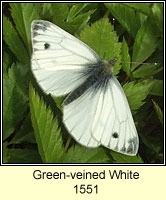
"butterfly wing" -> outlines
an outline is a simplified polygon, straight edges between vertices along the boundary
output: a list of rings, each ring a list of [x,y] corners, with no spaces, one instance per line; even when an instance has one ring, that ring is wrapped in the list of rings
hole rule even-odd
[[[103,92],[97,107],[92,126],[92,136],[104,146],[118,152],[129,155],[133,156],[137,154],[139,142],[138,140],[138,136],[130,109],[128,103],[127,99],[121,86],[116,78],[117,77],[112,76],[108,83],[107,89]]]
[[[84,145],[89,147],[101,144],[106,147],[115,151],[132,156],[137,154],[138,148],[138,137],[134,122],[132,116],[125,94],[118,81],[113,75],[109,80],[107,86],[104,88],[100,87],[99,89],[94,91],[93,87],[89,88],[87,92],[71,103],[65,106],[64,107],[64,122],[69,131],[75,139],[75,140]]]
[[[100,59],[98,55],[89,47],[85,44],[70,34],[63,30],[57,26],[47,21],[40,20],[36,20],[32,22],[31,30],[32,40],[33,55],[32,53],[32,71],[37,81],[41,87],[47,94],[51,94],[55,96],[61,96],[67,94],[72,91],[85,81],[86,77],[82,75],[83,69],[88,65],[93,63],[97,63]]]
[[[101,90],[98,90],[96,94],[94,95],[92,90],[88,89],[85,93],[75,100],[68,104],[63,106],[63,121],[67,128],[70,133],[77,142],[85,146],[90,147],[95,147],[100,145],[100,143],[95,139],[92,136],[91,128],[96,110],[96,105],[97,107],[99,96],[100,98]]]

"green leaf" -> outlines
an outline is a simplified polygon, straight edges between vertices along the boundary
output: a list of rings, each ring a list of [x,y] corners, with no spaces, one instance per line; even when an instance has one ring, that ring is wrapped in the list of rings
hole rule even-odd
[[[154,108],[162,125],[163,127],[163,113],[161,109],[156,102],[152,100],[153,102]]]
[[[41,15],[43,19],[50,21],[52,21],[53,11],[51,7],[52,5],[52,3],[43,3],[42,8],[42,14]]]
[[[77,17],[88,4],[86,3],[77,3],[79,4],[74,4],[71,8],[68,14],[67,18],[67,22],[72,22],[75,17]]]
[[[80,34],[79,40],[80,39],[92,48],[101,58],[105,60],[109,60],[115,58],[115,56],[118,60],[115,65],[114,72],[115,76],[118,73],[121,67],[120,62],[121,64],[121,54],[120,56],[121,49],[121,45],[122,44],[118,43],[118,38],[116,34],[113,30],[113,28],[111,24],[109,23],[108,19],[103,18],[95,23],[90,27],[90,26],[85,27],[83,31]]]
[[[34,132],[33,130],[31,121],[29,113],[28,114],[24,121],[23,122],[21,127],[19,131],[17,131],[15,135],[9,143],[10,144],[18,144],[24,142],[32,143],[36,143],[35,137],[34,136]]]
[[[127,44],[125,38],[123,38],[122,47],[122,69],[128,74],[126,75],[130,75],[130,60],[129,49]]]
[[[163,35],[163,3],[153,3],[152,11],[155,18],[156,23],[158,27],[161,32],[161,35]]]
[[[67,4],[65,3],[53,3],[55,4],[51,4],[51,8],[53,15],[53,22],[58,26],[70,33],[73,34],[76,32],[78,27],[74,27],[76,26],[72,24],[72,23],[68,21],[68,17],[70,9],[70,5],[71,6],[68,2]],[[57,11],[58,9],[58,13]]]
[[[31,37],[30,33],[31,29],[31,23],[33,20],[40,19],[39,15],[40,11],[40,5],[35,3],[10,3],[11,10],[11,14],[15,23],[17,30],[22,38],[24,42],[25,45],[28,49],[29,56],[31,56]]]
[[[152,18],[149,17],[144,24],[139,30],[136,37],[133,49],[132,62],[132,68],[131,66],[132,71],[141,63],[145,61],[148,57],[152,55],[152,54],[155,50],[157,46],[157,42],[158,40],[156,34],[156,27],[152,19]]]
[[[153,84],[153,82],[146,80],[146,81],[139,83],[132,82],[128,83],[127,82],[124,86],[124,90],[128,100],[131,110],[134,111],[136,110],[144,104],[143,100],[146,98],[149,93],[150,90]]]
[[[153,74],[158,67],[157,65],[152,64],[148,63],[150,64],[144,64],[142,65],[132,73],[132,76],[135,78],[142,78],[146,76],[150,76],[153,75]]]
[[[65,19],[66,21],[69,11],[69,4],[63,3],[54,3],[50,5],[52,6],[51,7],[53,15],[53,21],[56,25],[61,27],[61,28],[65,29],[66,24]]]
[[[113,152],[112,150],[111,154],[114,160],[115,160],[114,163],[144,163],[140,156],[131,156],[125,155],[117,152]]]
[[[154,137],[152,134],[149,136],[146,135],[145,132],[141,133],[140,131],[140,135],[139,133],[142,143],[147,147],[147,151],[149,151],[145,153],[145,155],[149,154],[150,155],[152,154],[153,155],[153,159],[152,160],[154,159],[154,155],[157,156],[156,154],[160,154],[159,156],[160,158],[161,153],[162,155],[164,151],[163,150],[163,132],[161,129],[161,135],[160,132],[159,134],[157,130],[157,133],[155,129]]]
[[[91,11],[81,14],[80,14],[72,20],[70,24],[73,26],[73,32],[76,34],[80,32],[87,24],[90,19],[91,16],[94,12],[94,10],[91,10]]]
[[[3,32],[3,36],[5,37],[3,37],[6,43],[9,47],[10,49],[19,61],[23,63],[28,63],[30,60],[30,58],[25,47],[24,46],[24,45],[19,37],[17,32],[10,21],[4,16],[3,17],[3,25],[4,27]]]
[[[49,107],[47,108],[43,100],[41,99],[40,98],[38,94],[36,94],[31,84],[30,86],[30,94],[29,92],[30,98],[30,108],[32,124],[34,129],[35,137],[38,145],[38,149],[42,159],[44,163],[57,163],[61,162],[63,154],[64,154],[64,149],[62,145],[63,142],[62,139],[61,131],[58,125],[58,123],[57,116],[55,119],[52,112]]]
[[[29,164],[32,163],[42,163],[42,161],[40,157],[40,156],[36,150],[26,149],[8,149],[9,157],[8,163],[22,163],[20,164],[25,163]]]
[[[71,32],[78,34],[87,24],[91,17],[91,16],[94,12],[94,10],[92,10],[92,9],[87,12],[85,12],[86,8],[90,7],[88,3],[76,3],[78,4],[74,4],[69,11],[69,13],[67,17],[66,22],[70,23],[70,27],[71,26],[73,27],[73,31]]]
[[[71,147],[64,157],[63,163],[110,163],[110,159],[107,155],[102,147],[96,148],[89,148],[78,145],[76,145]]]
[[[77,3],[70,7],[70,4],[62,4],[54,3],[56,4],[51,4],[51,9],[54,16],[53,20],[55,24],[59,26],[63,29],[66,30],[72,34],[77,34],[85,27],[90,19],[91,16],[94,12],[94,10],[89,10],[88,12],[84,11],[85,9],[89,4],[83,3]],[[55,10],[58,10],[58,12],[55,12]]]
[[[7,142],[6,142],[4,143],[3,144],[3,163],[8,163],[9,156],[8,153]]]
[[[24,114],[28,107],[28,87],[27,89],[29,79],[27,70],[21,65],[17,64],[16,66],[14,63],[8,71],[8,73],[4,73],[3,76],[3,92],[4,90],[3,99],[3,139],[6,139],[14,130],[18,124],[23,118]]]
[[[152,89],[151,87],[150,94],[152,95],[159,96],[163,96],[163,80],[159,80],[155,79],[157,80],[153,80],[153,84],[154,82]]]
[[[7,72],[9,68],[12,64],[12,59],[10,55],[10,54],[5,51],[4,50],[3,57],[3,72],[6,73],[7,73]]]
[[[145,3],[139,3],[141,2],[137,3],[122,3],[125,4],[127,6],[128,6],[136,10],[137,11],[141,12],[146,15],[150,15],[151,14],[151,10],[149,6]]]
[[[136,35],[141,23],[138,15],[134,10],[134,9],[129,7],[123,3],[105,3],[105,6],[109,9],[111,13],[127,31],[129,33],[130,33],[133,38],[135,38]]]

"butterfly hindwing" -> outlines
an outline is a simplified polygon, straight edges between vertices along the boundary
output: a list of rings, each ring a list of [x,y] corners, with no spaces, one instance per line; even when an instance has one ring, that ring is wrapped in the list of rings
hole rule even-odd
[[[122,88],[117,79],[113,76],[112,76],[108,82],[108,86],[103,94],[101,99],[102,102],[99,101],[92,126],[92,134],[94,138],[98,141],[104,146],[118,152],[129,155],[136,155],[138,150],[138,137],[137,133],[131,112],[128,104],[127,99]]]
[[[138,148],[138,138],[131,112],[125,95],[117,79],[113,75],[109,80],[106,87],[95,90],[94,87],[89,88],[87,92],[86,92],[78,98],[69,104],[64,106],[64,122],[67,128],[76,141],[83,145],[91,147],[96,146],[100,144],[108,148],[121,153],[133,156],[137,154]],[[95,141],[97,142],[92,144],[90,141]]]
[[[70,133],[77,142],[85,146],[91,147],[95,147],[100,145],[100,143],[92,137],[92,134],[91,129],[94,116],[96,111],[96,107],[98,103],[98,100],[100,96],[102,90],[98,90],[96,94],[94,95],[92,90],[88,89],[86,92],[76,99],[70,103],[66,105],[64,105],[63,111],[64,115],[63,117],[63,121],[67,128]]]

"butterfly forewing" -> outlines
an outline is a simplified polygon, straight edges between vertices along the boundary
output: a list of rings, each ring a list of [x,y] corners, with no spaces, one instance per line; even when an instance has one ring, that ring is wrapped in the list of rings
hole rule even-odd
[[[47,94],[51,94],[55,96],[61,96],[67,94],[72,91],[85,81],[86,77],[82,76],[82,70],[90,63],[97,63],[99,59],[98,55],[91,49],[86,45],[79,40],[55,25],[49,22],[41,20],[37,20],[32,22],[32,30],[31,28],[32,36],[32,46],[33,50],[32,59],[32,71],[37,80],[37,81],[42,88]]]

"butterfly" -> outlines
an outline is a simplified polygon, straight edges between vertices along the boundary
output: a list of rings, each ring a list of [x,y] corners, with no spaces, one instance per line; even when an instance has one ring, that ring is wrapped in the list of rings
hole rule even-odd
[[[69,94],[63,103],[63,122],[69,132],[76,141],[82,145],[94,148],[102,145],[110,149],[120,153],[132,156],[136,155],[138,151],[139,141],[137,132],[130,109],[126,96],[120,84],[117,79],[113,74],[113,68],[117,60],[116,58],[108,61],[102,60],[93,49],[78,39],[54,24],[50,22],[42,20],[36,20],[32,22],[31,28],[32,46],[33,51],[32,55],[31,64],[32,71],[35,77],[37,82],[46,94],[50,94],[55,97],[63,96]]]

